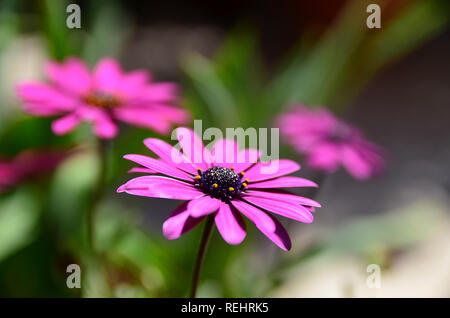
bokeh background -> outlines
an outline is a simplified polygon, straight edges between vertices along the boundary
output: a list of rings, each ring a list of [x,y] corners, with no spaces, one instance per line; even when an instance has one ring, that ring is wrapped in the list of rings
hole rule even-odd
[[[43,64],[49,59],[62,60],[68,56],[79,56],[92,65],[105,55],[118,58],[127,70],[142,68],[149,70],[157,80],[175,81],[182,86],[183,106],[190,109],[195,119],[202,119],[205,127],[270,127],[275,116],[286,108],[290,101],[326,106],[363,130],[368,138],[387,149],[387,168],[384,174],[365,182],[356,181],[342,171],[322,179],[319,191],[311,194],[324,206],[316,212],[314,224],[287,224],[293,240],[293,249],[287,253],[280,250],[249,225],[247,239],[240,246],[229,246],[215,232],[207,256],[199,290],[200,297],[450,297],[450,57],[449,2],[444,0],[303,1],[299,0],[263,1],[259,0],[215,2],[203,0],[127,1],[1,0],[0,5],[0,162],[9,162],[18,155],[21,166],[32,170],[14,184],[2,189],[0,195],[0,297],[183,297],[187,295],[201,231],[199,227],[176,241],[165,240],[160,227],[177,202],[115,194],[115,189],[131,176],[125,173],[132,165],[121,157],[128,153],[148,153],[141,141],[147,137],[167,138],[143,129],[124,127],[108,149],[107,181],[96,219],[96,242],[101,255],[101,261],[86,262],[84,256],[86,248],[84,220],[99,167],[94,138],[86,124],[65,137],[54,136],[50,130],[50,119],[32,117],[23,113],[15,92],[16,85],[23,80],[43,79]],[[66,285],[66,266],[72,262],[82,267],[82,289],[69,289]],[[381,5],[381,29],[368,29],[366,7],[370,2]],[[81,6],[81,29],[68,29],[66,7],[71,2]],[[381,289],[367,288],[368,264],[379,264],[382,269]],[[45,168],[33,154],[37,151],[54,154],[54,165]],[[286,146],[281,151],[281,156],[302,160]],[[313,172],[303,169],[298,175],[317,178]]]

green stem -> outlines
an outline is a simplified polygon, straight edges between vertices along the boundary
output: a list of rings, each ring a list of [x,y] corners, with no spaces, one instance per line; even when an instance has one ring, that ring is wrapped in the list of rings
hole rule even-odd
[[[211,236],[214,224],[214,216],[210,214],[207,218],[200,243],[199,249],[198,251],[191,285],[190,298],[195,298],[199,281],[201,271],[205,256],[206,252]]]
[[[95,224],[96,210],[102,196],[105,183],[107,168],[107,142],[101,139],[98,139],[97,150],[100,162],[99,167],[99,171],[96,183],[93,190],[92,195],[91,203],[88,210],[87,220],[88,232],[88,242],[90,250],[93,254],[95,251]]]

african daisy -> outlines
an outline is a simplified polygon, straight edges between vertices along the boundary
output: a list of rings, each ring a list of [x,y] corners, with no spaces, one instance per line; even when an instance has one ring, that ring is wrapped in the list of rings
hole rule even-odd
[[[274,215],[280,215],[300,222],[309,223],[313,221],[312,209],[321,205],[310,199],[293,194],[279,188],[300,187],[316,187],[315,183],[309,180],[288,175],[300,169],[298,164],[290,160],[282,159],[265,163],[258,161],[260,155],[259,151],[250,149],[239,150],[236,141],[226,139],[218,140],[210,151],[205,147],[199,137],[189,128],[177,128],[176,133],[183,152],[163,141],[151,138],[144,140],[144,144],[160,158],[156,159],[147,156],[130,154],[123,157],[140,165],[131,171],[153,174],[132,179],[118,188],[117,192],[125,192],[133,195],[180,200],[187,200],[176,208],[163,225],[163,232],[166,238],[175,239],[195,227],[208,215],[213,215],[217,229],[226,242],[233,245],[241,244],[246,235],[243,215],[256,225],[260,231],[282,249],[288,250],[292,247],[288,233]],[[277,169],[263,169],[274,163]]]
[[[45,69],[50,81],[46,83],[24,83],[19,85],[18,93],[23,102],[23,108],[27,113],[38,116],[62,116],[51,123],[54,134],[65,134],[73,130],[83,121],[93,122],[95,134],[101,138],[114,138],[118,132],[117,121],[122,121],[132,125],[148,128],[162,134],[169,133],[173,124],[179,124],[186,123],[189,119],[189,115],[186,111],[174,106],[176,99],[176,85],[172,83],[156,83],[150,81],[150,75],[145,71],[141,70],[125,73],[117,62],[110,58],[101,59],[91,73],[86,66],[80,59],[70,57],[62,63],[50,62]]]

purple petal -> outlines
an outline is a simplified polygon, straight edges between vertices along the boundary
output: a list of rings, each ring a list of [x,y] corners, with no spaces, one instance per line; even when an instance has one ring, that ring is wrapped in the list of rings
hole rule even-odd
[[[300,166],[295,162],[291,160],[283,159],[278,160],[274,160],[270,162],[266,163],[258,163],[252,167],[246,172],[245,176],[252,182],[266,180],[281,176],[292,173],[299,170]]]
[[[272,218],[268,214],[253,206],[243,201],[237,200],[232,200],[231,203],[237,210],[243,214],[256,225],[259,230],[269,232],[273,232],[276,230],[276,226]]]
[[[159,173],[156,171],[148,168],[140,167],[135,167],[128,170],[128,173],[146,173],[150,174]]]
[[[319,203],[311,199],[296,195],[297,194],[283,192],[279,193],[278,192],[260,191],[256,190],[254,191],[246,191],[243,197],[258,197],[276,200],[281,201],[287,201],[291,202],[295,204],[300,204],[308,206],[317,207],[322,207]]]
[[[184,124],[189,122],[191,117],[189,112],[187,110],[177,107],[167,105],[158,103],[159,104],[152,104],[152,110],[156,112],[163,118],[168,121],[172,123],[180,124]]]
[[[56,115],[74,110],[77,105],[77,101],[73,97],[64,95],[56,89],[45,84],[35,83],[25,83],[18,86],[18,94],[23,100],[25,104],[24,106],[26,111],[32,114],[39,114],[44,113],[47,115]]]
[[[178,168],[195,175],[197,171],[193,164],[189,162],[187,158],[183,156],[181,152],[174,147],[167,143],[159,139],[153,138],[148,138],[144,140],[144,144],[159,157],[164,161],[169,164],[175,165]]]
[[[270,216],[275,224],[276,228],[275,231],[269,231],[260,228],[260,231],[273,242],[282,249],[288,252],[291,248],[291,241],[289,235],[281,223],[272,216]]]
[[[237,158],[237,162],[234,165],[235,169],[238,173],[244,171],[254,164],[256,164],[257,163],[259,159],[261,154],[259,150],[253,149],[247,149],[239,151]]]
[[[118,131],[118,127],[117,126],[107,114],[103,112],[99,112],[97,116],[94,120],[94,132],[98,137],[108,139],[113,138],[117,135]]]
[[[46,65],[46,74],[52,81],[55,85],[61,88],[67,92],[71,92],[75,95],[82,95],[87,93],[91,89],[92,85],[91,76],[89,70],[86,66],[83,61],[77,58],[71,57],[60,64],[55,62],[51,62]]]
[[[159,83],[155,84],[149,84],[146,88],[142,93],[143,98],[147,101],[156,102],[172,101],[177,98],[178,89],[177,85],[173,83]]]
[[[122,76],[122,71],[119,64],[114,59],[110,58],[104,58],[98,62],[93,73],[94,86],[96,90],[103,92],[114,93],[118,87]]]
[[[238,145],[234,140],[228,139],[221,139],[216,142],[213,147],[211,153],[212,159],[213,157],[213,162],[219,166],[225,167],[229,168],[234,166],[237,161],[237,156],[239,151]]]
[[[331,173],[335,172],[338,168],[341,160],[341,151],[339,146],[335,144],[329,142],[325,142],[318,145],[313,148],[307,158],[307,162],[310,167],[317,170],[323,171],[327,173]]]
[[[288,177],[282,177],[271,180],[254,183],[250,180],[248,187],[249,189],[270,188],[276,188],[299,187],[318,187],[318,185],[314,182],[304,178],[287,176]]]
[[[153,158],[141,155],[136,155],[130,154],[123,157],[126,159],[135,162],[152,170],[170,176],[188,181],[193,181],[192,176],[174,167],[167,164],[161,160],[157,160]]]
[[[169,120],[162,117],[159,113],[155,111],[151,108],[143,108],[122,106],[114,109],[114,114],[116,118],[131,125],[147,128],[157,132],[161,134],[168,134],[170,131],[172,126]]]
[[[296,220],[300,222],[307,223],[313,223],[313,216],[310,211],[301,205],[294,204],[289,202],[285,202],[259,197],[254,197],[246,196],[245,200],[261,208],[288,218]]]
[[[125,74],[123,74],[117,86],[117,90],[119,94],[125,96],[129,99],[129,98],[138,97],[139,95],[145,87],[150,78],[148,72],[143,70],[138,70]]]
[[[217,211],[218,210],[220,205],[220,201],[217,199],[212,198],[208,196],[204,196],[190,201],[188,205],[188,209],[193,217],[199,217],[204,216]]]
[[[76,114],[72,113],[61,118],[57,119],[52,122],[52,131],[57,135],[62,135],[67,133],[71,131],[77,127],[80,122],[80,117]]]
[[[371,177],[372,172],[372,168],[368,161],[364,160],[360,154],[351,146],[344,145],[342,148],[342,164],[353,177],[360,180],[365,180]]]
[[[218,230],[221,235],[225,241],[229,244],[233,245],[237,245],[241,243],[244,239],[246,235],[244,223],[241,216],[230,209],[228,204],[221,202],[219,210],[215,217],[215,222]]]
[[[187,202],[184,202],[175,209],[167,220],[163,224],[163,233],[166,238],[170,240],[177,239],[183,234],[191,230],[203,220],[203,218],[195,218],[190,216],[187,207]]]
[[[161,198],[183,200],[189,200],[194,199],[203,195],[203,193],[199,191],[189,184],[178,180],[159,176],[143,176],[132,179],[117,189],[117,192],[125,192],[134,195]]]
[[[211,154],[208,149],[204,147],[201,139],[195,134],[193,130],[183,127],[178,127],[176,131],[179,143],[183,150],[184,155],[197,167],[203,170],[207,170],[209,168],[212,161]]]

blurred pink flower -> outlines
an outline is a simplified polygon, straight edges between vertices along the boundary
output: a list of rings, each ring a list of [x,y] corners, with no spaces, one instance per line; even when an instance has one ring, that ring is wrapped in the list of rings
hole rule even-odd
[[[128,73],[123,72],[119,64],[111,58],[105,58],[99,61],[92,74],[81,60],[71,57],[62,63],[50,62],[45,69],[51,83],[24,83],[18,86],[18,94],[23,100],[24,111],[37,116],[63,116],[52,123],[52,129],[55,134],[65,134],[73,130],[80,122],[85,121],[93,122],[95,134],[101,138],[114,138],[117,134],[118,130],[116,121],[122,121],[137,126],[148,128],[162,134],[168,134],[173,124],[179,124],[186,123],[190,117],[188,112],[173,105],[177,98],[176,93],[178,88],[172,83],[151,83],[149,74],[145,71],[139,70]]]
[[[301,154],[306,155],[306,161],[311,168],[328,173],[334,172],[342,165],[354,178],[362,180],[367,179],[380,172],[384,167],[383,152],[381,148],[365,139],[360,130],[335,117],[330,111],[324,108],[318,108],[312,109],[296,104],[292,110],[279,116],[276,121],[276,126],[280,128],[280,133],[292,147]]]
[[[175,148],[161,140],[152,138],[144,140],[144,144],[160,158],[156,159],[141,155],[126,155],[125,158],[143,166],[131,170],[135,172],[144,172],[157,175],[137,177],[120,186],[117,191],[142,196],[181,200],[188,200],[179,205],[163,225],[163,233],[169,239],[175,239],[196,226],[208,215],[214,213],[215,223],[219,232],[227,243],[235,245],[240,244],[246,236],[244,221],[241,214],[248,218],[266,236],[282,249],[289,250],[291,246],[289,235],[279,221],[274,218],[272,213],[305,223],[313,223],[312,207],[320,207],[319,203],[307,198],[299,196],[278,188],[297,187],[317,187],[313,181],[297,177],[285,176],[300,169],[299,165],[292,161],[282,159],[267,163],[258,162],[260,151],[250,149],[238,150],[238,144],[233,140],[222,139],[216,142],[211,152],[203,146],[202,141],[192,130],[185,128],[178,128],[176,132],[183,154]],[[273,163],[277,164],[277,169],[263,171]]]
[[[23,181],[39,177],[45,175],[53,170],[69,155],[69,151],[55,150],[26,150],[10,160],[0,160],[0,193],[14,186]]]

